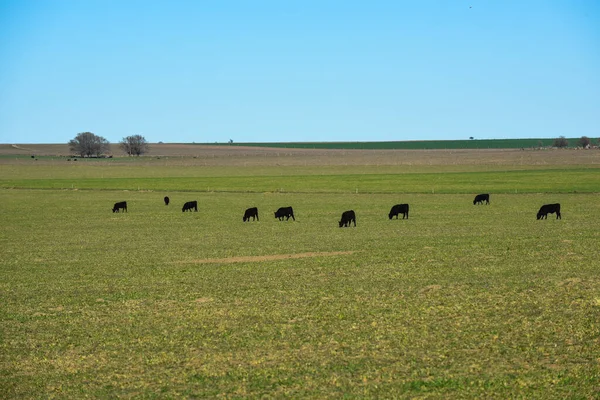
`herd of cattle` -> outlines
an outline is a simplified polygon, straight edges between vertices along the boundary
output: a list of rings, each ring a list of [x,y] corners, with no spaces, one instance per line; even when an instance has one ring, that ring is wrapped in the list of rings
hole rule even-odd
[[[546,204],[541,207],[537,214],[537,219],[547,219],[547,215],[555,213],[557,219],[561,219],[560,206],[559,202],[554,204]],[[398,219],[401,213],[404,219],[408,219],[409,213],[409,204],[397,204],[392,207],[388,215],[390,220],[394,218]],[[338,227],[349,227],[353,223],[356,227],[356,215],[354,210],[343,211]],[[290,205],[289,207],[280,207],[273,215],[281,221],[286,217],[286,221],[291,218],[295,221],[293,209]],[[254,220],[259,220],[258,211],[257,207],[247,208],[243,216],[243,222]],[[473,201],[473,205],[482,204],[490,204],[489,198],[489,194],[478,194]],[[191,211],[198,211],[197,201],[191,201],[184,203],[182,208],[182,212]],[[122,211],[127,213],[127,201],[122,201],[114,204],[112,211],[113,213]],[[169,206],[170,200],[168,196],[163,198],[165,205]]]

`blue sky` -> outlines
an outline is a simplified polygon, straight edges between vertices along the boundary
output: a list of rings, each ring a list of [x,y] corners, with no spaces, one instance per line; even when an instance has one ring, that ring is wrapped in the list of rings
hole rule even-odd
[[[150,142],[197,142],[362,141],[439,139],[600,136],[600,0],[426,0],[398,1],[258,0],[239,1],[57,0],[0,0],[0,143],[66,143],[79,132],[90,131],[115,143],[132,134],[142,134]]]

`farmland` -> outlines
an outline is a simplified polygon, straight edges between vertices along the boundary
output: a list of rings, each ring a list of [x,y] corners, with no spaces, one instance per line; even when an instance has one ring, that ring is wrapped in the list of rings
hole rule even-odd
[[[328,149],[391,150],[414,150],[469,149],[515,149],[552,147],[555,139],[494,139],[472,140],[426,140],[404,141],[357,142],[307,142],[275,143],[231,143],[232,146],[245,146],[287,148]],[[577,146],[580,138],[568,138],[567,141],[571,146]]]
[[[59,147],[0,148],[1,255],[0,260],[1,369],[0,392],[7,398],[70,398],[85,397],[167,398],[180,397],[205,398],[337,398],[341,397],[424,398],[596,398],[600,393],[600,277],[600,230],[600,152],[596,150],[464,150],[448,151],[287,149],[172,145],[156,145],[148,157],[69,160]],[[537,221],[534,216],[541,204],[561,202],[563,218]],[[389,207],[400,202],[412,205],[409,220],[387,220]],[[337,228],[340,213],[351,208],[357,212],[357,228]],[[297,222],[273,219],[273,210],[293,205]],[[259,209],[260,221],[242,223],[243,210],[254,205]],[[491,205],[473,206],[473,195],[491,192]],[[181,213],[182,203],[197,199],[199,212]],[[113,203],[127,200],[128,213],[111,213]],[[166,194],[172,199],[168,207],[161,200]]]

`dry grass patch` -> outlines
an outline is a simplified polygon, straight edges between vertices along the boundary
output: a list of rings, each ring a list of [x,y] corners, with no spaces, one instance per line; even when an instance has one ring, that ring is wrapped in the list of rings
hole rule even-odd
[[[328,256],[346,255],[353,254],[355,251],[337,251],[333,252],[313,252],[290,254],[264,255],[262,256],[242,256],[222,258],[210,258],[191,260],[174,261],[177,264],[206,264],[213,263],[222,264],[244,262],[258,262],[278,260],[291,259]]]

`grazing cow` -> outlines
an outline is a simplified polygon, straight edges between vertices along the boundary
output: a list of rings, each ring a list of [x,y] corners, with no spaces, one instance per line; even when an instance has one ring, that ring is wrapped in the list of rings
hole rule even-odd
[[[247,209],[244,214],[243,219],[244,222],[249,221],[252,216],[253,220],[259,220],[257,207],[253,207]]]
[[[392,207],[389,213],[389,217],[390,221],[394,216],[398,219],[398,215],[401,214],[403,215],[403,219],[408,219],[409,213],[409,205],[407,204],[397,204]]]
[[[352,221],[353,222],[355,227],[356,227],[356,218],[354,210],[344,211],[339,222],[339,227],[341,228],[342,226],[347,227],[351,226]]]
[[[184,204],[182,208],[182,212],[190,211],[191,213],[192,209],[196,212],[198,211],[197,205],[197,201],[189,201]]]
[[[554,204],[547,204],[542,206],[539,210],[537,214],[537,219],[547,219],[547,215],[549,214],[556,213],[556,219],[562,219],[560,211],[560,205],[561,204],[558,203]]]
[[[275,218],[277,218],[281,221],[285,218],[286,218],[286,222],[291,217],[295,222],[294,212],[293,214],[293,209],[290,205],[290,207],[282,207],[277,210],[274,214]]]
[[[168,206],[170,201],[169,197],[167,196],[164,197],[164,202],[166,206]]]
[[[112,211],[113,213],[118,212],[120,211],[118,210],[124,210],[122,211],[127,212],[127,202],[125,201],[121,201],[123,202],[118,202],[114,204]]]
[[[489,194],[478,194],[473,201],[473,205],[479,204],[483,204],[484,200],[486,203],[487,204],[489,204]]]

